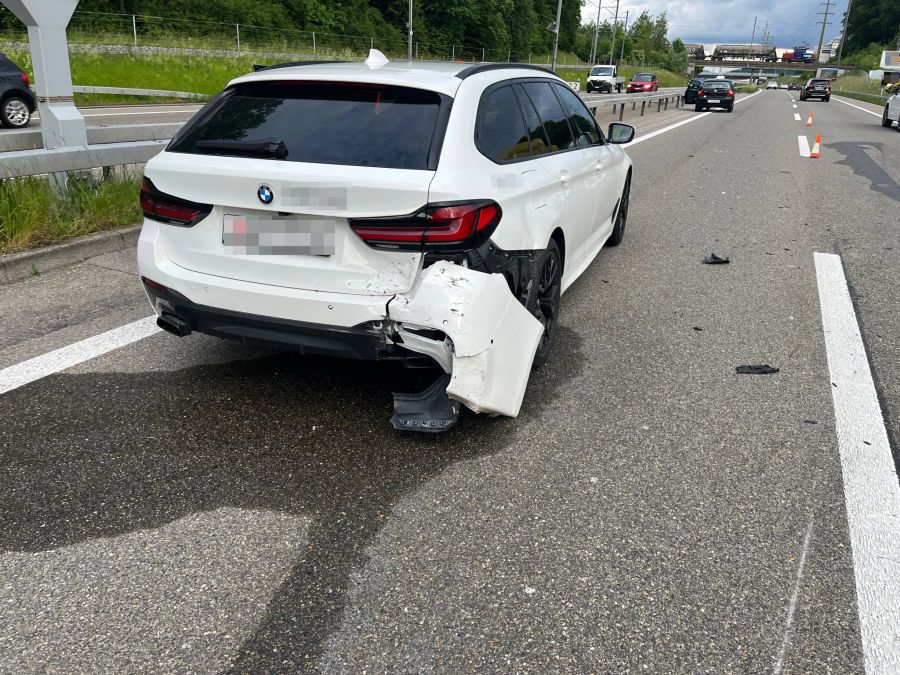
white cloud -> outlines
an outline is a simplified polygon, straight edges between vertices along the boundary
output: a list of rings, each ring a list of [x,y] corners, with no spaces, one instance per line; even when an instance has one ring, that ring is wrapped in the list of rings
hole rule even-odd
[[[771,42],[780,48],[789,48],[799,44],[807,44],[814,48],[818,45],[822,7],[817,0],[645,0],[641,2],[622,0],[619,5],[619,21],[624,21],[625,12],[629,11],[629,22],[646,10],[656,17],[665,11],[669,22],[669,39],[681,38],[684,42],[708,44],[725,43],[750,43],[755,16],[757,19],[755,42],[760,42],[767,23]],[[825,31],[825,42],[840,32],[841,20],[847,4],[846,0],[837,0]],[[594,21],[597,15],[597,0],[586,0],[582,10],[583,21]],[[601,20],[611,20],[616,7],[615,0],[602,0]]]

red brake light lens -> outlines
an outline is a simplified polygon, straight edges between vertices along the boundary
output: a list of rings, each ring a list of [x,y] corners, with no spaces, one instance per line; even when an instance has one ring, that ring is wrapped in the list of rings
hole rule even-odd
[[[150,219],[169,224],[189,227],[194,225],[207,216],[212,211],[212,206],[188,201],[177,197],[160,192],[146,176],[142,182],[140,194],[140,204],[145,216]]]
[[[731,97],[735,96],[733,90],[729,89],[726,93],[726,96]]]
[[[700,88],[697,92],[697,96],[705,96],[705,92],[704,89]]]
[[[502,215],[499,205],[492,201],[478,201],[461,203],[431,204],[412,215],[387,218],[374,218],[352,219],[348,222],[356,234],[369,245],[376,248],[402,250],[460,252],[476,248],[488,240],[499,222]]]
[[[22,82],[23,82],[25,86],[29,86],[30,82],[29,77],[27,73],[23,72],[21,75]]]

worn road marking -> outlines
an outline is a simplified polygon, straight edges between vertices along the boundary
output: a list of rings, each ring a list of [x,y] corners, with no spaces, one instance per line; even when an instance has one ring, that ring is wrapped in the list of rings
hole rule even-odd
[[[6,368],[0,371],[0,395],[29,383],[109,352],[161,331],[155,324],[156,316],[154,315],[91,337]]]
[[[797,109],[799,107],[795,104],[792,105],[793,109]]]
[[[873,115],[877,117],[881,117],[882,113],[875,112],[847,102],[839,98],[835,98],[835,100],[848,106],[869,114]]]
[[[799,150],[801,157],[810,158],[810,149],[809,145],[808,140],[804,135],[799,135],[798,140]]]
[[[799,122],[802,121],[802,120],[799,114],[798,113],[794,113],[794,119]]]
[[[698,114],[686,119],[639,137],[629,143],[622,146],[626,148],[635,145],[682,126],[702,118],[713,113],[707,112]],[[759,94],[760,90],[753,94],[735,101],[735,104],[741,103]]]
[[[773,671],[775,675],[779,675],[783,669],[784,660],[790,641],[793,619],[798,601],[799,593],[813,526],[813,518],[811,515],[804,541],[793,591],[788,608],[783,639],[778,658]]]
[[[861,637],[866,673],[900,673],[900,509],[900,488],[878,399],[842,265],[840,256],[816,252],[814,256],[827,358],[843,477],[845,499],[852,552]]]

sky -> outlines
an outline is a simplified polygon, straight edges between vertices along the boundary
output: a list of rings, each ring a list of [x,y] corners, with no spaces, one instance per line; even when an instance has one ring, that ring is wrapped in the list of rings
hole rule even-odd
[[[758,19],[754,42],[760,42],[767,22],[772,44],[779,48],[788,48],[806,44],[815,49],[818,44],[821,22],[820,12],[824,12],[825,0],[753,0],[644,0],[636,2],[620,0],[619,8],[620,22],[624,20],[626,9],[631,19],[647,9],[654,17],[665,12],[669,22],[669,39],[681,38],[685,43],[713,44],[722,43],[750,43],[753,31],[754,17]],[[847,7],[847,0],[832,0],[832,7],[824,37],[825,43],[840,33],[841,19]],[[581,15],[584,21],[596,21],[598,0],[585,0]],[[610,21],[616,7],[616,0],[602,0],[601,23],[606,16]]]

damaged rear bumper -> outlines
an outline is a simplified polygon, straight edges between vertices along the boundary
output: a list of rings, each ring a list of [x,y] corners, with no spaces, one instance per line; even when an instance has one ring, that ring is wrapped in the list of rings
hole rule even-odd
[[[476,412],[517,417],[523,399],[536,349],[543,331],[543,325],[516,300],[502,275],[483,273],[440,260],[423,271],[417,284],[410,293],[396,296],[388,303],[388,320],[397,324],[400,336],[422,329],[439,330],[448,337],[442,344],[436,340],[426,348],[420,338],[417,344],[406,342],[405,348],[422,353],[429,353],[440,348],[448,352],[449,370],[442,364],[451,377],[446,389],[447,395]]]

